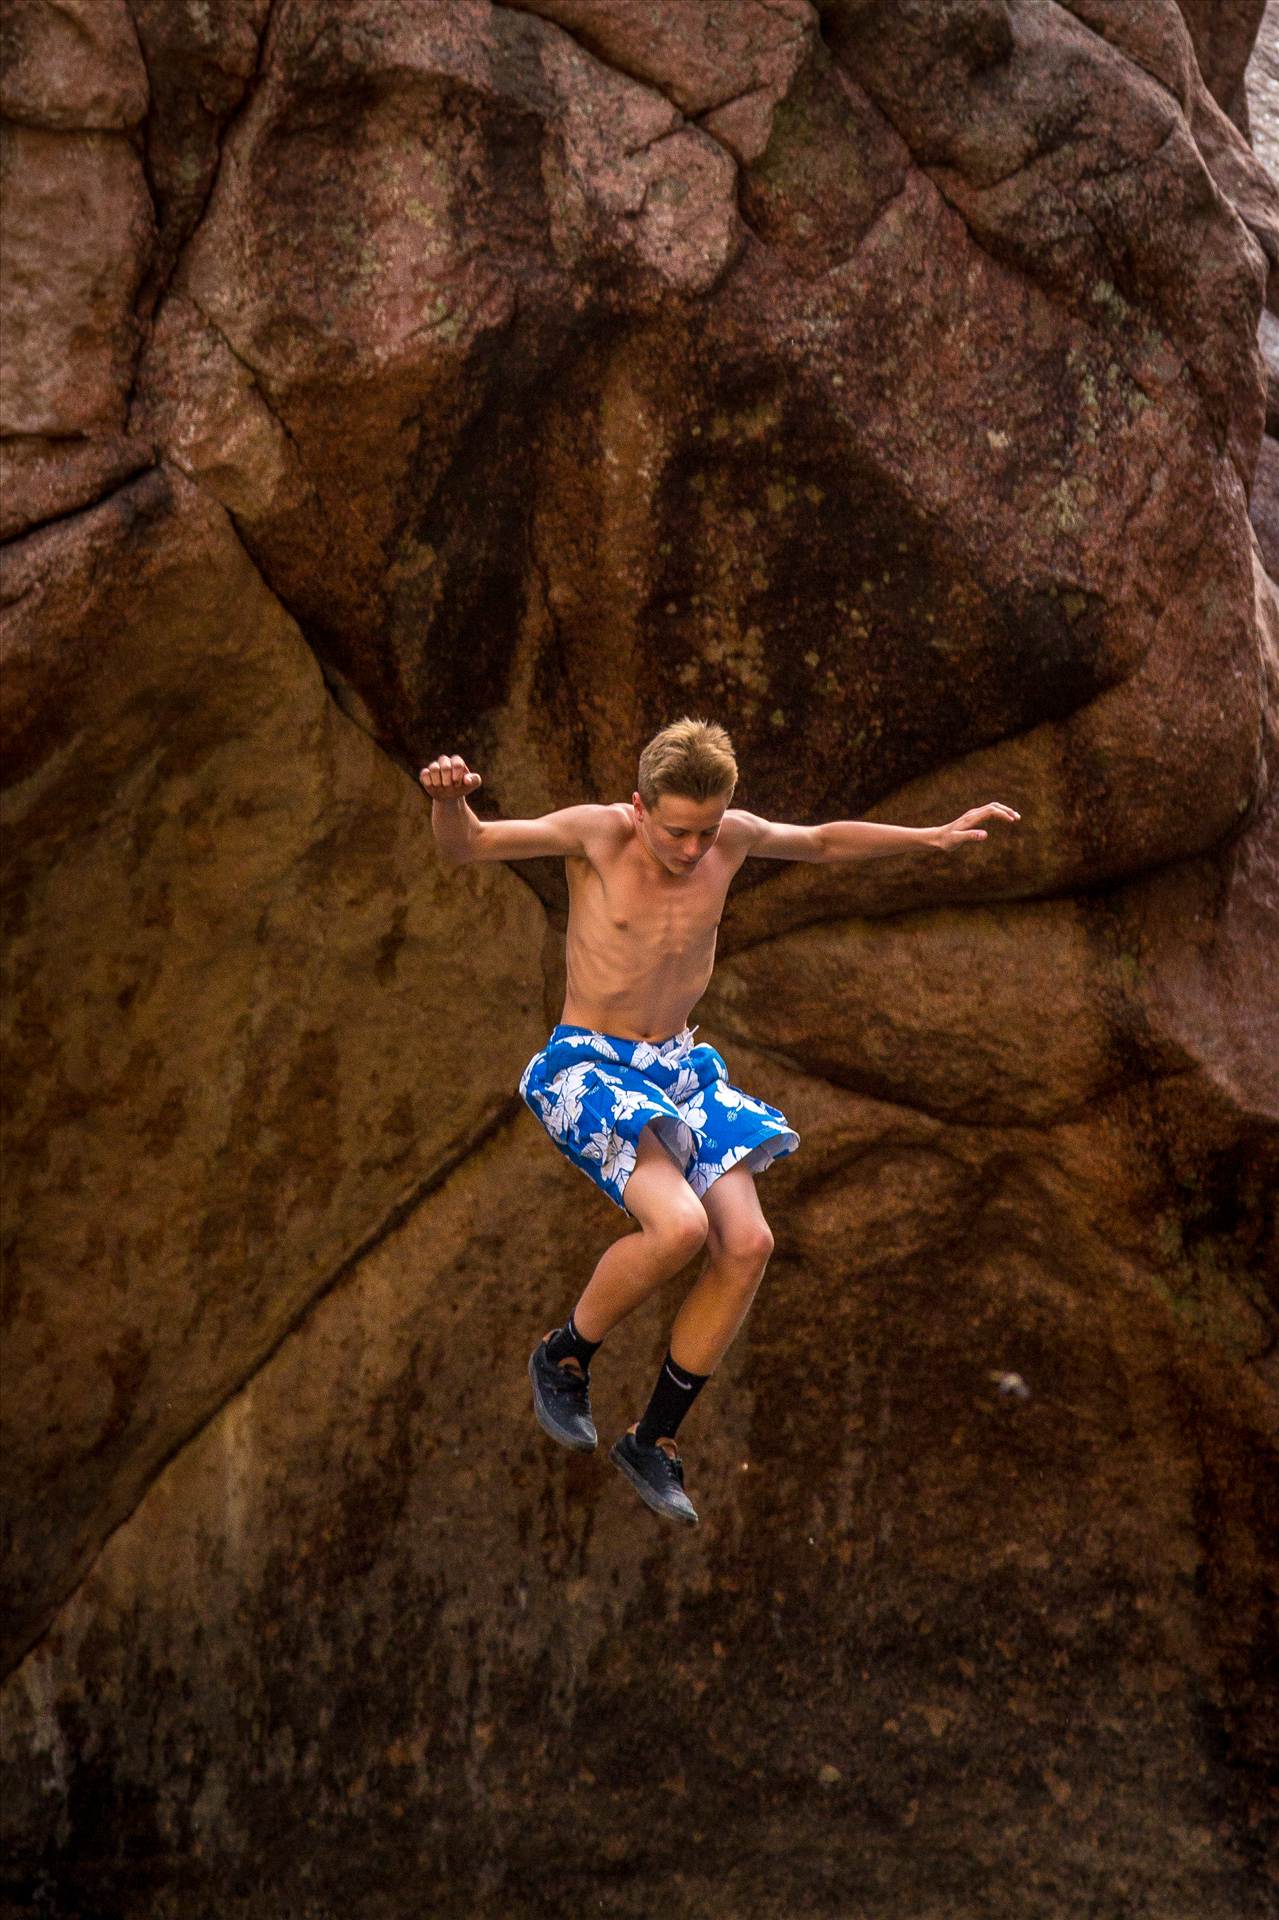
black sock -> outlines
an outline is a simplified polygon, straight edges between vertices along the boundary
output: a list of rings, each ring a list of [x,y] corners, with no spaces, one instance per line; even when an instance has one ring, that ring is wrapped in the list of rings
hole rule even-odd
[[[584,1376],[588,1375],[591,1359],[602,1343],[588,1341],[578,1331],[571,1313],[564,1326],[553,1333],[547,1341],[547,1354],[552,1361],[558,1364],[569,1358],[574,1358],[579,1362]]]
[[[674,1362],[668,1348],[652,1397],[637,1427],[636,1439],[643,1444],[654,1445],[660,1437],[674,1438],[680,1423],[710,1376],[693,1373]]]

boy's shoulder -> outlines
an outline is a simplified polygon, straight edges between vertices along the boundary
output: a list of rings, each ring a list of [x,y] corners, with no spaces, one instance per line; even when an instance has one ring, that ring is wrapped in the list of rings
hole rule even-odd
[[[589,815],[589,825],[610,838],[620,839],[634,830],[634,814],[630,803],[586,803],[580,810],[585,820]]]
[[[729,807],[725,811],[721,822],[719,840],[728,847],[748,848],[757,838],[761,823],[760,818],[746,810]]]
[[[634,832],[634,814],[630,803],[582,803],[569,810],[576,816],[582,835],[582,852],[577,857],[593,861],[599,858],[607,858],[621,849]]]

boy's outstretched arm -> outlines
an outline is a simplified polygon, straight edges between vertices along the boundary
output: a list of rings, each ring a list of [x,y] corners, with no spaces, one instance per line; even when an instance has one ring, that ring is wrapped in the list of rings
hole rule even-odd
[[[1001,803],[988,803],[968,811],[944,826],[915,828],[858,820],[842,820],[809,827],[772,822],[741,810],[732,810],[735,819],[743,822],[749,837],[748,856],[830,864],[916,851],[951,851],[970,842],[983,842],[988,834],[982,823],[988,820],[1019,821],[1020,813]]]
[[[571,806],[531,820],[480,820],[467,805],[467,796],[482,786],[482,776],[469,769],[460,755],[442,755],[420,771],[419,780],[432,802],[432,828],[441,859],[450,867],[477,861],[507,861],[550,855],[589,854],[601,834],[608,832],[611,815],[609,807],[588,804]]]

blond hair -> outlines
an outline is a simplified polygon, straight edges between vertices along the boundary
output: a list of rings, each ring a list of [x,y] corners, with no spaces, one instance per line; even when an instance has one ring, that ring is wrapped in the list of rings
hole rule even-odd
[[[637,788],[646,810],[654,808],[664,792],[702,803],[723,796],[730,799],[738,779],[738,769],[729,734],[717,723],[685,716],[664,727],[651,739],[640,755]]]

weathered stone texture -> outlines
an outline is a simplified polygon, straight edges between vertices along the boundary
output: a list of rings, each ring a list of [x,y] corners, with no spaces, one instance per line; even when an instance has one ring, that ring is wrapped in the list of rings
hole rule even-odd
[[[1250,499],[1251,518],[1270,576],[1279,578],[1279,344],[1279,322],[1267,311],[1262,317],[1259,340],[1265,362],[1267,386],[1266,432],[1260,447]],[[1279,166],[1279,17],[1271,11],[1263,19],[1249,73],[1250,85],[1255,81],[1259,112],[1254,114],[1257,150],[1273,173]]]
[[[1279,1147],[1279,603],[1273,323],[1279,304],[1279,201],[1242,133],[1237,91],[1254,13],[1147,0],[666,0],[646,10],[613,0],[13,2],[6,20],[3,721],[6,747],[6,1496],[14,1527],[3,1720],[12,1893],[85,1920],[544,1915],[591,1898],[607,1913],[824,1920],[1238,1920],[1276,1897],[1265,1776],[1273,1764]],[[825,868],[750,862],[731,897],[700,1029],[804,1137],[760,1187],[778,1245],[763,1294],[684,1436],[704,1526],[675,1541],[598,1461],[554,1456],[528,1416],[525,1358],[622,1223],[538,1134],[514,1089],[561,1004],[564,877],[555,862],[443,871],[413,773],[444,749],[483,771],[482,814],[629,796],[643,739],[685,710],[727,723],[743,766],[738,802],[778,818],[936,821],[998,797],[1021,823],[966,854]],[[661,1348],[667,1297],[630,1321],[596,1360],[602,1429],[631,1420]]]
[[[5,1614],[10,1658],[27,1643],[158,1466],[254,1368],[308,1301],[396,1208],[412,1202],[512,1105],[508,1056],[533,1043],[543,1021],[539,979],[510,963],[540,939],[540,912],[508,873],[477,869],[450,886],[437,866],[419,794],[332,705],[311,652],[255,573],[220,509],[177,475],[147,474],[95,509],[21,543],[3,575],[6,618],[6,1085],[23,1090],[6,1132],[7,1284],[5,1500],[12,1550]],[[453,971],[460,946],[493,1011],[481,1028],[458,1018]]]
[[[13,126],[0,129],[0,191],[3,195],[6,250],[4,322],[8,376],[0,430],[7,434],[65,435],[124,425],[124,403],[136,342],[131,310],[150,239],[150,204],[136,156],[126,140],[110,133],[53,134],[42,129]]]
[[[73,131],[133,129],[143,121],[149,102],[149,83],[127,0],[10,0],[0,31],[0,115],[32,126]]]
[[[1245,69],[1263,19],[1267,0],[1178,0],[1192,37],[1198,66],[1215,99],[1247,133],[1248,127],[1244,81]]]
[[[661,1533],[601,1465],[529,1445],[522,1381],[528,1331],[556,1309],[561,1248],[599,1249],[613,1232],[612,1209],[533,1143],[527,1115],[486,1145],[338,1288],[155,1485],[7,1690],[10,1736],[36,1754],[20,1799],[30,1830],[57,1834],[63,1790],[80,1773],[98,1784],[83,1813],[86,1854],[120,1827],[174,1867],[121,1912],[268,1913],[321,1894],[321,1912],[405,1913],[429,1872],[434,1912],[529,1916],[554,1909],[564,1883],[563,1822],[589,1859],[604,1912],[648,1913],[658,1884],[679,1913],[844,1914],[851,1887],[868,1913],[987,1911],[1010,1858],[1023,1860],[1019,1909],[1032,1920],[1109,1900],[1181,1920],[1247,1910],[1249,1863],[1218,1831],[1236,1787],[1220,1753],[1205,1765],[1204,1717],[1227,1742],[1247,1715],[1265,1585],[1253,1435],[1267,1416],[1259,1383],[1225,1357],[1256,1337],[1244,1318],[1209,1326],[1171,1264],[1166,1305],[1141,1254],[1114,1247],[1109,1209],[1127,1210],[1137,1166],[1122,1109],[1096,1109],[1058,1156],[1031,1130],[951,1127],[831,1089],[742,1049],[734,1060],[806,1117],[805,1145],[769,1194],[780,1232],[770,1293],[689,1423],[708,1519],[691,1542]],[[653,1314],[629,1323],[597,1370],[605,1418],[624,1419],[661,1353]],[[206,1703],[197,1721],[150,1704],[156,1682]],[[1035,1383],[1027,1402],[1002,1398],[990,1375],[1013,1366]],[[460,1400],[438,1388],[462,1366],[469,1386]],[[145,1780],[145,1816],[127,1811]]]

